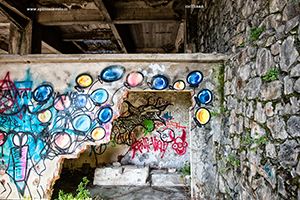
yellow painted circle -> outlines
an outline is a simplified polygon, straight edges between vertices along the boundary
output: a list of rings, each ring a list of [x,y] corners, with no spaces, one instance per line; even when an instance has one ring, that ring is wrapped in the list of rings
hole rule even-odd
[[[99,127],[95,128],[92,132],[92,134],[91,134],[93,139],[96,140],[100,140],[104,138],[106,133],[105,129],[101,127]]]
[[[46,123],[50,121],[52,117],[52,114],[50,110],[47,110],[42,113],[38,114],[38,120],[43,123]]]
[[[208,122],[210,119],[210,113],[207,109],[203,108],[199,108],[196,113],[196,118],[199,123],[203,125],[207,123],[208,123]]]
[[[185,84],[184,81],[180,80],[178,81],[176,81],[173,86],[174,89],[177,90],[183,90],[185,88]]]
[[[91,76],[85,74],[83,75],[82,75],[77,78],[77,82],[80,87],[87,87],[91,85],[92,84],[92,80]]]

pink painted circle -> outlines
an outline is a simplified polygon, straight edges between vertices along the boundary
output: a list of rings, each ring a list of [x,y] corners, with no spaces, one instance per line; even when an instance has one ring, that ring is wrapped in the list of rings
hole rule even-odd
[[[127,77],[127,82],[129,86],[134,87],[138,86],[143,80],[143,78],[144,78],[142,73],[138,72],[134,72],[130,73]]]
[[[62,95],[58,97],[55,100],[54,104],[54,108],[60,111],[64,110],[69,108],[71,104],[71,98],[67,95]]]
[[[57,133],[55,137],[55,141],[54,141],[57,146],[62,149],[67,149],[71,144],[71,138],[69,134],[62,132],[58,132],[60,133]]]

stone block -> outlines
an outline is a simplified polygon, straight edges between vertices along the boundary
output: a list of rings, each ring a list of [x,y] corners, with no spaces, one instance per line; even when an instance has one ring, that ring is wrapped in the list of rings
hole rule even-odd
[[[300,78],[298,78],[296,82],[295,81],[293,89],[298,93],[300,93]]]
[[[292,68],[290,73],[290,77],[300,77],[300,64],[297,64],[296,66]]]
[[[282,26],[276,27],[276,39],[278,40],[282,39],[285,35],[284,33],[285,27],[285,25],[280,25]]]
[[[292,36],[290,36],[282,43],[280,51],[280,59],[281,57],[280,63],[280,67],[282,71],[289,72],[290,70],[290,68],[297,59],[297,58],[299,55],[299,53],[298,52],[294,46],[294,37]]]
[[[273,109],[272,102],[268,102],[265,107],[265,112],[268,118],[269,117],[270,117],[274,115]]]
[[[266,101],[278,99],[281,97],[281,91],[282,85],[280,81],[272,81],[274,82],[267,83],[264,85],[260,91],[260,98],[262,101]]]
[[[300,7],[298,2],[296,1],[294,1],[290,0],[285,7],[282,14],[283,18],[282,16],[284,22],[289,20],[295,17],[300,14]],[[293,2],[296,2],[297,3],[295,6]]]
[[[287,95],[292,94],[294,92],[293,88],[295,80],[291,78],[289,77],[291,76],[287,76],[283,78],[284,82],[284,94]]]
[[[269,142],[266,146],[266,156],[270,158],[276,159],[277,156],[276,151],[274,144],[273,144]]]
[[[250,101],[250,102],[247,108],[246,112],[246,116],[251,119],[253,115],[254,109],[254,101]]]
[[[289,31],[296,27],[299,23],[300,15],[298,16],[297,16],[287,21],[285,27],[285,34],[288,34]]]
[[[257,77],[252,79],[248,82],[247,87],[247,98],[249,99],[253,99],[257,97],[258,97],[262,83],[262,82],[261,78]]]
[[[262,104],[261,102],[257,102],[256,111],[255,109],[254,116],[254,120],[261,123],[265,123],[266,121],[266,115],[263,108],[262,109]]]
[[[274,54],[274,56],[279,54],[280,50],[280,44],[277,42],[271,46],[271,52],[273,56]]]
[[[270,130],[273,138],[276,139],[286,139],[287,137],[287,133],[285,129],[285,123],[283,119],[277,115],[267,120],[267,126]]]
[[[276,11],[281,11],[284,7],[287,2],[287,0],[271,0],[270,3],[270,12],[273,13],[278,12]]]
[[[278,153],[278,157],[281,164],[282,165],[286,168],[291,168],[295,166],[298,162],[297,158],[298,154],[298,148],[295,147],[299,145],[298,144],[295,140],[287,140],[287,141],[280,145],[280,149]]]
[[[293,137],[300,137],[300,117],[296,116],[291,116],[287,122],[287,132]]]
[[[180,180],[180,176],[182,175],[173,173],[171,174],[152,174],[151,177],[151,185],[154,186],[162,186],[167,187],[180,186],[184,186],[184,185]]]
[[[140,167],[132,165],[126,165],[128,166],[116,167],[95,168],[94,180],[93,184],[96,185],[120,185],[145,186],[149,184],[146,181],[149,175],[149,167]]]

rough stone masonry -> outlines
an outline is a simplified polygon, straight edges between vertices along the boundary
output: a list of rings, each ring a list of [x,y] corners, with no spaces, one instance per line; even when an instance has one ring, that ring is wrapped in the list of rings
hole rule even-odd
[[[300,59],[299,55],[300,45],[300,2],[291,0],[223,0],[219,1],[213,0],[211,1],[199,1],[205,7],[199,10],[198,17],[198,27],[197,50],[201,52],[225,52],[233,55],[225,62],[224,87],[224,109],[220,113],[223,117],[223,134],[220,142],[215,144],[218,163],[218,190],[214,199],[299,199],[300,193],[300,171],[299,152],[300,120]]]

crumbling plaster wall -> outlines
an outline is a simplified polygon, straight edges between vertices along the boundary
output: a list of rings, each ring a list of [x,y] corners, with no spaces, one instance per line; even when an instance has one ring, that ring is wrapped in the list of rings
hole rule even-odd
[[[299,1],[287,0],[239,0],[233,1],[227,0],[199,1],[205,7],[199,10],[198,21],[198,52],[223,52],[232,53],[232,57],[225,62],[224,108],[219,116],[224,116],[223,126],[224,130],[216,152],[218,160],[218,193],[214,198],[233,199],[298,199],[300,194],[299,180],[300,172],[299,149],[300,113],[300,63],[299,51],[300,36],[299,32],[300,6]],[[272,81],[270,73],[272,68],[279,74]]]
[[[206,141],[198,140],[200,133],[217,140],[220,136],[220,120],[216,119],[210,121],[210,111],[220,106],[219,81],[220,64],[227,56],[221,55],[189,54],[191,55],[139,55],[134,58],[130,55],[121,56],[117,58],[113,55],[78,55],[74,56],[66,55],[57,56],[47,55],[39,55],[19,56],[15,55],[1,56],[1,110],[1,170],[1,198],[21,198],[25,196],[33,198],[50,198],[52,191],[52,187],[59,175],[63,159],[70,158],[75,158],[90,145],[100,146],[104,143],[127,145],[126,150],[130,149],[135,152],[137,157],[148,150],[144,139],[140,142],[138,133],[153,132],[157,121],[161,126],[157,133],[175,133],[157,136],[157,141],[164,147],[168,146],[170,153],[161,149],[156,153],[159,158],[165,153],[166,158],[175,161],[177,157],[183,156],[183,160],[195,157],[194,152],[198,155],[210,158],[209,164],[205,158],[206,167],[198,173],[197,169],[201,163],[196,159],[191,159],[193,173],[198,177],[209,174],[214,175],[216,166],[213,142],[207,143],[205,147],[211,149],[207,152],[201,149]],[[180,97],[180,92],[188,95],[193,101],[188,120],[186,115],[181,116],[177,113],[175,121],[179,123],[182,116],[186,125],[185,130],[172,130],[168,125],[169,113],[164,113],[172,103],[176,106],[176,99],[171,96],[164,100],[164,94],[173,94],[186,102],[187,95]],[[130,94],[126,95],[127,90],[138,90],[152,98],[144,98],[138,103],[133,101]],[[127,104],[127,111],[121,111],[122,104]],[[176,113],[180,112],[180,107],[174,106]],[[160,91],[159,97],[155,98],[155,91]],[[134,100],[140,92],[132,93]],[[174,163],[176,168],[180,167],[179,163]],[[189,101],[184,110],[191,105]],[[131,158],[135,155],[131,152]]]

